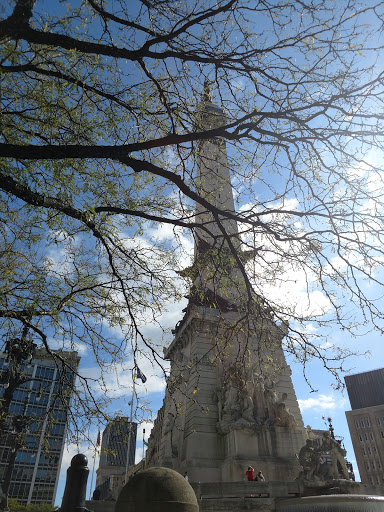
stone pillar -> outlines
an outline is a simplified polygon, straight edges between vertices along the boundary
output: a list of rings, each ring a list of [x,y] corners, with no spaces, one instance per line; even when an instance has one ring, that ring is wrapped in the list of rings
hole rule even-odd
[[[67,471],[67,478],[61,507],[58,511],[63,512],[91,512],[85,506],[86,490],[89,471],[88,466],[87,468],[88,460],[84,454],[77,454],[72,458],[70,466]]]

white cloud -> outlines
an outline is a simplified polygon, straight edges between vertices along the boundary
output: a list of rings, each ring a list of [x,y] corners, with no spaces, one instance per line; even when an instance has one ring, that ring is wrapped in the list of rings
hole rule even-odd
[[[176,227],[171,224],[163,223],[162,224],[158,224],[156,228],[147,230],[146,233],[147,237],[146,238],[150,240],[155,239],[161,241],[168,240],[172,240],[172,242],[175,238],[175,228]]]
[[[328,411],[332,411],[336,409],[345,409],[346,403],[346,399],[339,396],[331,395],[320,394],[314,398],[302,399],[298,399],[299,404],[301,411],[310,409],[315,411],[324,413],[326,415]]]
[[[293,241],[282,242],[264,232],[258,235],[253,239],[248,240],[249,245],[260,247],[260,252],[254,261],[250,262],[248,269],[251,280],[257,292],[286,313],[302,317],[321,316],[330,310],[331,304],[327,297],[317,285],[317,276],[306,264],[306,259],[310,255],[305,253],[306,249],[302,243]],[[277,222],[277,230],[283,223],[291,224],[296,234],[305,233],[301,222],[284,213],[286,211],[300,211],[300,206],[297,198],[284,198],[284,200],[269,204],[262,211],[274,210],[275,213],[270,213],[261,216],[262,223],[268,223],[272,226]],[[260,206],[248,204],[241,206],[241,213],[246,217],[253,212],[256,216],[260,211]]]
[[[69,339],[59,339],[50,337],[48,341],[49,347],[53,350],[58,350],[60,349],[68,351],[77,351],[80,356],[84,356],[88,352],[89,348],[85,343],[77,342],[73,341]]]
[[[309,291],[307,282],[308,276],[301,272],[291,273],[286,272],[286,281],[271,285],[264,285],[263,290],[264,296],[275,304],[280,306],[288,314],[290,312],[303,318],[320,316],[326,314],[329,310],[331,305],[328,299],[321,291],[317,290]]]
[[[134,365],[132,360],[125,363],[116,363],[109,372],[104,371],[102,377],[100,368],[96,366],[86,368],[82,368],[81,375],[93,379],[97,379],[94,382],[90,381],[89,382],[93,392],[102,394],[106,393],[114,398],[125,397],[130,399],[132,392],[132,369]],[[139,378],[135,380],[136,393],[140,395],[152,393],[164,392],[165,388],[165,380],[158,369],[145,357],[138,361],[141,372],[147,377],[147,381],[143,384]]]

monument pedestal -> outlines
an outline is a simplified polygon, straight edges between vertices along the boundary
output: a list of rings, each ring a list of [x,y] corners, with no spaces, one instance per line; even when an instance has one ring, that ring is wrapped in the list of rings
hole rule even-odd
[[[296,455],[305,441],[305,434],[304,429],[289,430],[283,427],[276,426],[265,428],[260,426],[258,431],[252,433],[244,430],[233,430],[223,436],[224,449],[225,455],[221,471],[221,481],[228,482],[243,481],[246,469],[250,464],[255,470],[255,475],[260,470],[267,480],[293,481],[298,476],[301,469]]]

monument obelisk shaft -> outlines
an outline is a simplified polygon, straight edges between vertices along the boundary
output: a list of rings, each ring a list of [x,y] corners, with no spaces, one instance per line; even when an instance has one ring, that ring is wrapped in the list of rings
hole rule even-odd
[[[242,254],[236,221],[224,214],[235,210],[225,143],[220,137],[200,143],[197,156],[196,191],[214,207],[212,212],[200,204],[196,204],[196,220],[202,226],[196,230],[194,265],[185,272],[193,279],[189,301],[183,318],[176,327],[174,340],[165,351],[165,357],[171,361],[171,368],[163,404],[159,412],[149,440],[146,465],[165,465],[181,472],[188,471],[191,481],[214,482],[242,480],[247,465],[259,466],[268,479],[292,480],[298,475],[299,466],[295,455],[305,443],[305,431],[290,375],[290,368],[286,363],[281,343],[287,326],[277,324],[270,309],[264,307],[262,300],[254,294],[250,298],[246,288],[244,276],[236,262]],[[200,129],[215,128],[227,123],[223,110],[205,98],[200,119]]]

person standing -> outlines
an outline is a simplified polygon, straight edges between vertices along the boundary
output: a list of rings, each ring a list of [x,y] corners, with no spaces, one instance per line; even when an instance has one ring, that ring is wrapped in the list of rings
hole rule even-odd
[[[253,481],[254,479],[254,468],[251,466],[249,466],[247,471],[246,472],[246,476],[248,481]]]
[[[188,473],[186,470],[184,474],[184,479],[187,481],[189,481]]]

